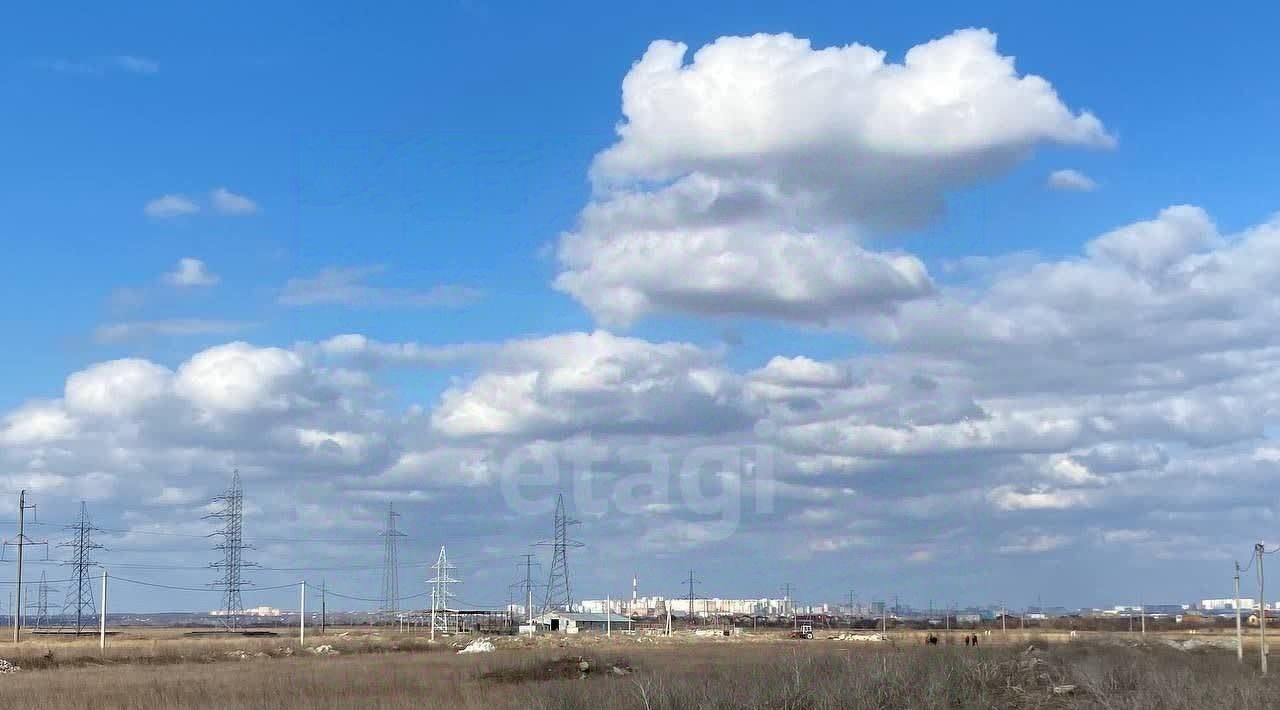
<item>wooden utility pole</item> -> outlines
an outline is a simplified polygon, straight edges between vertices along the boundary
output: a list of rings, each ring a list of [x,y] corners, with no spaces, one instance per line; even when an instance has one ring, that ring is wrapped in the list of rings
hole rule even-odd
[[[321,593],[321,610],[320,633],[323,636],[326,632],[326,626],[327,622],[326,613],[326,582],[322,578]]]

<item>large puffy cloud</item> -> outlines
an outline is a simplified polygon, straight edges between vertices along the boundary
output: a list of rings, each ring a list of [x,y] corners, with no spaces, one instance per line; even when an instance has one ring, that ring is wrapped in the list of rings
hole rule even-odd
[[[579,297],[603,322],[624,324],[654,310],[685,311],[715,315],[751,313],[790,320],[823,321],[835,315],[884,308],[929,293],[933,286],[925,266],[910,254],[873,252],[835,234],[799,231],[790,226],[762,221],[744,221],[695,225],[675,223],[644,225],[641,216],[589,208],[583,215],[580,231],[564,236],[558,255],[565,270],[557,279],[556,286]],[[705,189],[685,181],[667,189],[673,191]],[[640,202],[664,200],[665,193],[639,197]],[[640,204],[636,212],[654,207]],[[708,196],[709,203],[723,198]]]
[[[683,343],[654,343],[598,331],[591,333],[574,333],[508,343],[499,351],[490,370],[445,392],[432,417],[433,428],[449,436],[489,435],[562,436],[583,431],[608,432],[663,432],[721,430],[742,426],[744,419],[740,409],[740,395],[735,379],[702,349]]]
[[[859,45],[814,49],[808,41],[785,34],[722,38],[698,50],[686,65],[686,45],[655,41],[623,80],[623,114],[618,143],[598,154],[591,169],[598,195],[582,212],[577,228],[561,237],[556,287],[578,298],[604,323],[624,325],[653,311],[759,316],[820,322],[870,311],[891,312],[895,305],[928,295],[933,285],[923,265],[910,255],[870,251],[855,240],[864,226],[921,224],[941,212],[945,192],[1001,174],[1043,143],[1101,147],[1113,142],[1095,116],[1070,111],[1044,78],[1016,73],[1012,59],[998,54],[993,33],[967,29],[911,49],[901,64],[886,61],[884,53]]]
[[[963,30],[909,49],[902,64],[885,62],[885,53],[859,44],[815,50],[808,41],[788,34],[722,38],[698,50],[689,64],[683,63],[688,46],[671,41],[655,41],[623,80],[623,122],[618,129],[620,141],[597,157],[593,172],[599,178],[668,179],[695,171],[775,166],[784,158],[805,187],[825,181],[827,169],[863,188],[877,182],[871,170],[897,165],[879,177],[910,193],[938,187],[936,181],[967,181],[979,176],[985,163],[1006,161],[1043,142],[1103,146],[1113,142],[1096,117],[1068,110],[1045,78],[1017,74],[1012,58],[998,54],[995,34],[985,30]],[[800,165],[815,160],[816,174],[801,178]],[[871,212],[888,208],[881,205],[867,205]]]
[[[173,385],[171,370],[146,360],[138,359],[122,359],[97,364],[68,376],[64,390],[64,399],[67,410],[79,414],[117,416],[133,413],[146,404],[170,393]]]

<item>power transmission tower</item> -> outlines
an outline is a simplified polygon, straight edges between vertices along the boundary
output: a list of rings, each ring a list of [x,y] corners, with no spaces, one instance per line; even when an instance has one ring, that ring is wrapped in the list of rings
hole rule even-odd
[[[24,534],[25,514],[26,510],[32,510],[34,517],[35,504],[27,504],[24,489],[20,493],[17,537],[4,542],[4,548],[12,545],[17,548],[16,597],[16,602],[11,605],[11,613],[13,617],[13,637],[14,643],[19,643],[22,624],[23,564],[23,554],[25,545],[44,545],[47,553],[47,541],[33,541]]]
[[[400,515],[394,511],[393,504],[389,503],[386,527],[380,534],[384,537],[383,586],[382,602],[383,609],[389,623],[394,620],[398,611],[399,602],[398,569],[398,541],[406,535],[396,529],[396,522]]]
[[[70,585],[65,599],[61,616],[67,619],[74,617],[76,635],[80,634],[83,628],[85,617],[92,618],[95,614],[93,591],[93,578],[90,573],[94,563],[91,555],[93,551],[103,549],[103,545],[93,542],[93,533],[101,531],[91,525],[86,505],[82,500],[79,518],[76,523],[64,527],[70,534],[70,539],[58,546],[71,549],[70,558],[63,564],[72,568]]]
[[[533,592],[535,585],[532,574],[535,567],[540,567],[535,555],[531,553],[522,555],[523,561],[521,564],[524,568],[525,572],[524,579],[519,584],[525,604],[526,619],[528,623],[532,623],[534,617],[533,596]]]
[[[229,630],[239,630],[243,607],[241,592],[243,586],[248,586],[252,584],[242,578],[243,568],[257,566],[243,560],[243,551],[252,547],[244,543],[242,526],[243,518],[243,489],[238,471],[235,471],[229,488],[222,494],[213,498],[213,503],[221,506],[217,512],[206,515],[203,519],[214,519],[222,521],[223,527],[209,536],[222,538],[214,548],[223,552],[223,559],[210,564],[213,568],[221,570],[223,576],[220,580],[213,582],[210,586],[223,592],[223,625]]]
[[[694,576],[693,570],[690,570],[689,579],[682,583],[688,586],[688,622],[691,627],[694,622],[694,601],[695,597],[694,590],[694,586],[700,582],[700,580],[696,580]]]
[[[543,611],[559,610],[572,611],[572,598],[571,583],[567,560],[567,549],[571,547],[578,548],[583,546],[582,542],[568,539],[568,527],[575,525],[580,525],[580,521],[568,518],[565,511],[563,493],[559,493],[557,500],[554,523],[554,535],[552,540],[539,541],[538,545],[554,547],[543,607]]]
[[[37,598],[34,604],[35,614],[36,619],[34,627],[38,629],[43,627],[49,623],[48,599],[51,591],[56,592],[56,588],[50,587],[46,577],[46,573],[42,571],[37,593]]]
[[[451,611],[449,607],[449,599],[454,596],[449,590],[449,585],[460,582],[451,576],[450,572],[457,568],[448,562],[445,547],[442,545],[437,561],[432,567],[435,572],[435,577],[428,581],[432,584],[431,639],[439,631],[443,633],[449,633],[451,629]]]

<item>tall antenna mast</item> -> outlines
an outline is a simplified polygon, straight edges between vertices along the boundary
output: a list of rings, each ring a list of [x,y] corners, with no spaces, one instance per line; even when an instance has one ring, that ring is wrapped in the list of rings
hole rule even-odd
[[[214,498],[213,502],[222,506],[217,512],[206,515],[204,519],[222,520],[223,527],[209,536],[222,538],[214,548],[223,552],[223,558],[209,566],[222,571],[222,578],[209,586],[223,591],[223,625],[229,630],[240,629],[240,619],[243,613],[241,588],[252,583],[242,579],[242,568],[257,566],[243,560],[243,551],[252,547],[243,542],[242,526],[243,516],[243,491],[239,474],[236,469],[229,488],[222,494]]]
[[[563,493],[559,493],[555,513],[553,540],[541,541],[537,545],[553,546],[553,554],[543,607],[544,611],[558,610],[572,611],[572,598],[571,583],[567,560],[567,549],[571,547],[578,548],[583,546],[582,542],[568,539],[568,527],[575,525],[580,525],[580,521],[568,518],[565,511]]]
[[[396,525],[400,514],[394,511],[393,504],[389,502],[386,527],[380,534],[384,537],[383,584],[382,601],[383,609],[389,623],[395,620],[400,600],[398,581],[398,542],[405,534],[397,530]]]
[[[91,555],[93,551],[103,549],[102,545],[93,542],[93,533],[101,531],[91,525],[86,505],[82,500],[78,522],[64,527],[70,534],[70,539],[58,546],[72,549],[70,559],[62,564],[72,567],[70,583],[65,599],[62,615],[65,619],[74,616],[76,634],[79,635],[82,631],[86,618],[92,618],[95,614],[93,591],[93,579],[91,572],[94,562]]]

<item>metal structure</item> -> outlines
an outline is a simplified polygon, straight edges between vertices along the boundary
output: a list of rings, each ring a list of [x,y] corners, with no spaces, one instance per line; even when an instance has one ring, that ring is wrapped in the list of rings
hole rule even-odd
[[[393,623],[399,611],[400,598],[398,580],[398,541],[406,535],[395,528],[400,514],[394,511],[393,504],[389,503],[386,527],[380,534],[384,537],[382,611],[388,623]]]
[[[49,609],[48,602],[50,592],[57,592],[56,588],[51,587],[48,582],[46,573],[42,571],[40,581],[37,590],[37,597],[34,603],[27,607],[34,610],[35,622],[35,628],[39,629],[43,628],[49,624]]]
[[[694,607],[695,593],[694,591],[695,585],[700,583],[700,580],[695,579],[693,570],[690,571],[688,579],[684,582],[688,587],[688,600],[687,619],[689,624],[692,625],[695,619]]]
[[[79,519],[73,524],[64,527],[70,534],[69,539],[58,546],[71,549],[70,557],[63,565],[71,567],[70,580],[61,615],[69,623],[74,617],[74,628],[77,635],[82,632],[86,618],[91,619],[96,613],[94,605],[92,568],[95,564],[92,558],[93,551],[103,549],[103,545],[93,542],[93,534],[101,531],[91,525],[86,505],[82,500]]]
[[[567,559],[567,549],[582,547],[583,543],[568,538],[568,527],[575,525],[580,525],[580,521],[568,518],[565,511],[563,493],[558,495],[555,513],[553,539],[537,542],[542,546],[551,546],[553,550],[549,576],[542,612],[555,610],[572,611],[572,597],[571,582]]]
[[[18,527],[16,537],[3,543],[5,548],[11,545],[15,546],[17,550],[16,591],[16,603],[11,603],[10,607],[13,618],[13,643],[18,643],[21,638],[23,598],[23,574],[24,546],[29,545],[44,545],[47,553],[47,541],[33,541],[25,535],[25,514],[27,510],[35,511],[35,504],[27,504],[24,489],[20,493],[18,512]]]
[[[243,489],[238,471],[235,471],[229,488],[222,494],[213,498],[213,503],[221,506],[219,510],[203,517],[222,521],[222,528],[209,536],[222,538],[214,548],[224,553],[221,560],[210,564],[211,568],[220,569],[223,577],[209,585],[223,592],[223,625],[229,630],[238,630],[243,612],[241,588],[252,584],[243,579],[243,568],[256,566],[243,560],[243,551],[252,548],[243,542]]]
[[[431,639],[437,632],[446,633],[456,630],[453,621],[454,614],[450,608],[449,601],[454,595],[449,591],[449,585],[459,583],[449,574],[456,568],[448,562],[445,547],[441,546],[437,562],[431,567],[435,572],[435,577],[428,581],[432,585],[431,598]]]
[[[533,553],[528,553],[523,556],[523,561],[520,565],[524,567],[525,573],[523,581],[517,583],[521,590],[522,594],[522,598],[525,602],[525,614],[527,622],[532,623],[535,615],[533,604],[533,592],[535,585],[532,575],[533,568],[540,566]]]

